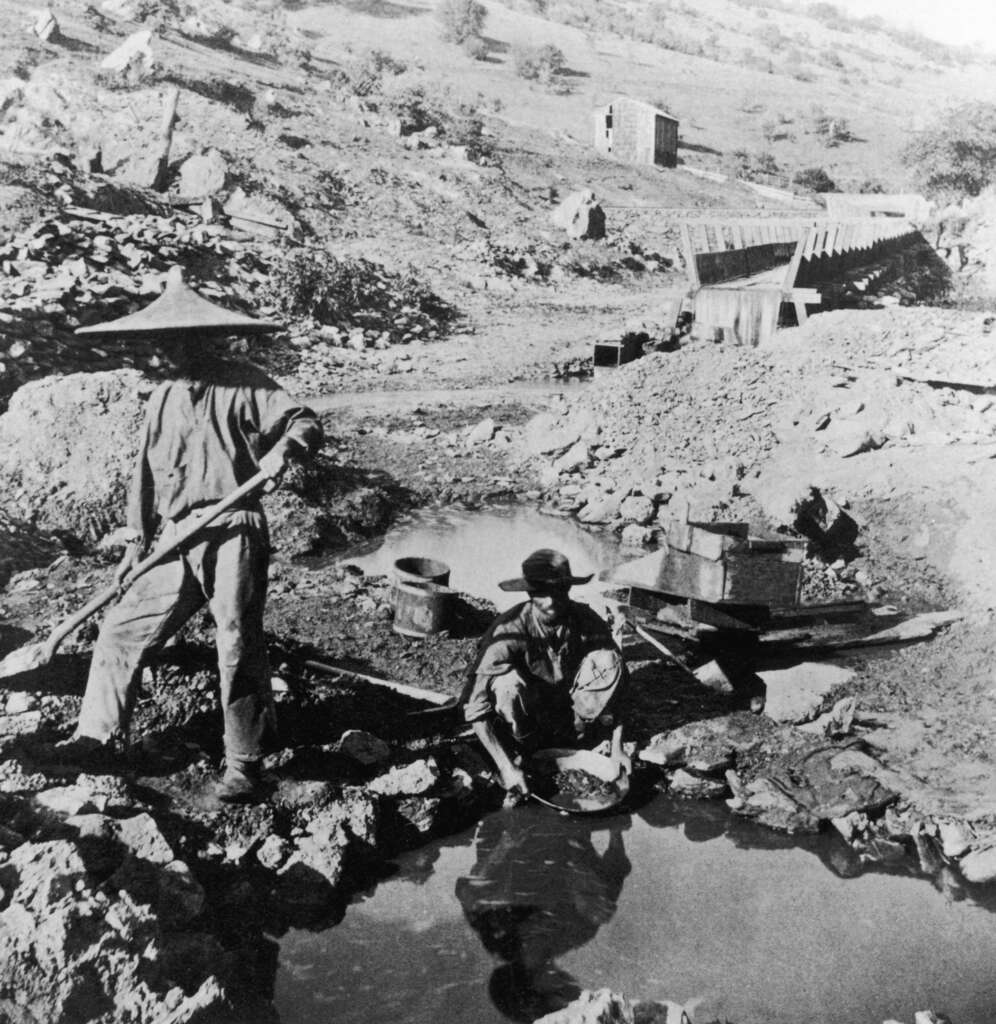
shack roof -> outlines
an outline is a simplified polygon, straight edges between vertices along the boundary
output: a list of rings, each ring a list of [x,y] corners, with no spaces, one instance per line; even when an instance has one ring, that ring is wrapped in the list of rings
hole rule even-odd
[[[624,101],[628,104],[639,106],[645,109],[676,123],[679,123],[679,119],[661,108],[646,101],[622,94],[615,97],[608,103],[596,109],[602,110]]]

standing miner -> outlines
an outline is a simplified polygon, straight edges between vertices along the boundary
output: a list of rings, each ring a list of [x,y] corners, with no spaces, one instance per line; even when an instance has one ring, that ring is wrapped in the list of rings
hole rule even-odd
[[[464,715],[500,773],[502,785],[511,794],[525,795],[529,788],[521,759],[543,746],[580,746],[602,737],[595,733],[611,731],[611,709],[625,675],[624,662],[607,623],[590,608],[569,598],[570,587],[588,582],[592,576],[574,577],[567,557],[556,550],[542,549],[531,553],[522,564],[522,577],[498,583],[501,590],[526,592],[528,599],[500,614],[482,637],[463,696]]]
[[[315,414],[295,401],[258,368],[216,358],[211,352],[211,339],[224,335],[269,333],[278,327],[230,312],[205,300],[184,283],[180,267],[171,269],[163,295],[141,311],[109,323],[80,329],[77,334],[147,339],[154,344],[168,377],[150,396],[127,507],[128,545],[115,577],[120,583],[142,558],[158,529],[166,543],[198,515],[261,471],[274,487],[292,455],[311,456],[323,441]],[[263,735],[273,713],[263,623],[270,545],[265,517],[256,491],[212,522],[167,559],[136,579],[105,619],[95,646],[80,715],[73,738],[58,746],[61,759],[101,760],[126,739],[143,660],[163,646],[195,612],[207,604],[215,623],[224,731],[225,769],[216,796],[228,802],[258,799]]]

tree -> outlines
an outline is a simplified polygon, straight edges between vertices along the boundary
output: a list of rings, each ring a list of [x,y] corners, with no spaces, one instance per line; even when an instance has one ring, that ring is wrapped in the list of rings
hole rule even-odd
[[[512,54],[515,71],[520,77],[531,80],[537,80],[546,85],[550,84],[557,73],[565,66],[566,60],[562,51],[551,43],[542,46],[520,45],[513,46]]]
[[[902,154],[903,162],[910,168],[919,187],[929,195],[950,202],[977,195],[996,180],[996,104],[982,101],[970,101],[943,114],[925,132],[919,133],[908,143]]]
[[[441,23],[443,38],[448,41],[460,44],[475,36],[480,36],[487,16],[487,9],[477,0],[441,0],[436,9],[436,15]]]
[[[838,191],[837,185],[829,176],[823,167],[807,168],[796,173],[792,180],[794,184],[814,192],[821,193]]]

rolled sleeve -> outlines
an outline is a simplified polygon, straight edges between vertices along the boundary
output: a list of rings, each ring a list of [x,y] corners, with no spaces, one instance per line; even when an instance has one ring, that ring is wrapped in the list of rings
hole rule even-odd
[[[494,697],[491,682],[494,678],[505,674],[515,668],[519,661],[518,654],[521,644],[511,640],[495,639],[482,654],[474,675],[474,680],[464,704],[464,717],[467,722],[479,721],[494,713]]]

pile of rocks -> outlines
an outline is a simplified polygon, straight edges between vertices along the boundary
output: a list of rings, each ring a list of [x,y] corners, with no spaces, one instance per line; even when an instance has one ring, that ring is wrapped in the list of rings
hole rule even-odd
[[[599,379],[576,400],[564,402],[530,422],[521,439],[525,455],[539,464],[548,500],[558,509],[587,523],[608,525],[636,545],[657,540],[678,507],[695,519],[728,518],[748,494],[776,513],[762,477],[775,452],[793,452],[796,464],[809,466],[814,460],[848,458],[882,447],[990,442],[996,432],[996,402],[979,388],[989,387],[989,326],[982,315],[918,309],[824,314],[802,328],[780,333],[773,346],[757,351],[695,342],[672,353],[652,353]],[[772,525],[793,525],[782,517]]]

